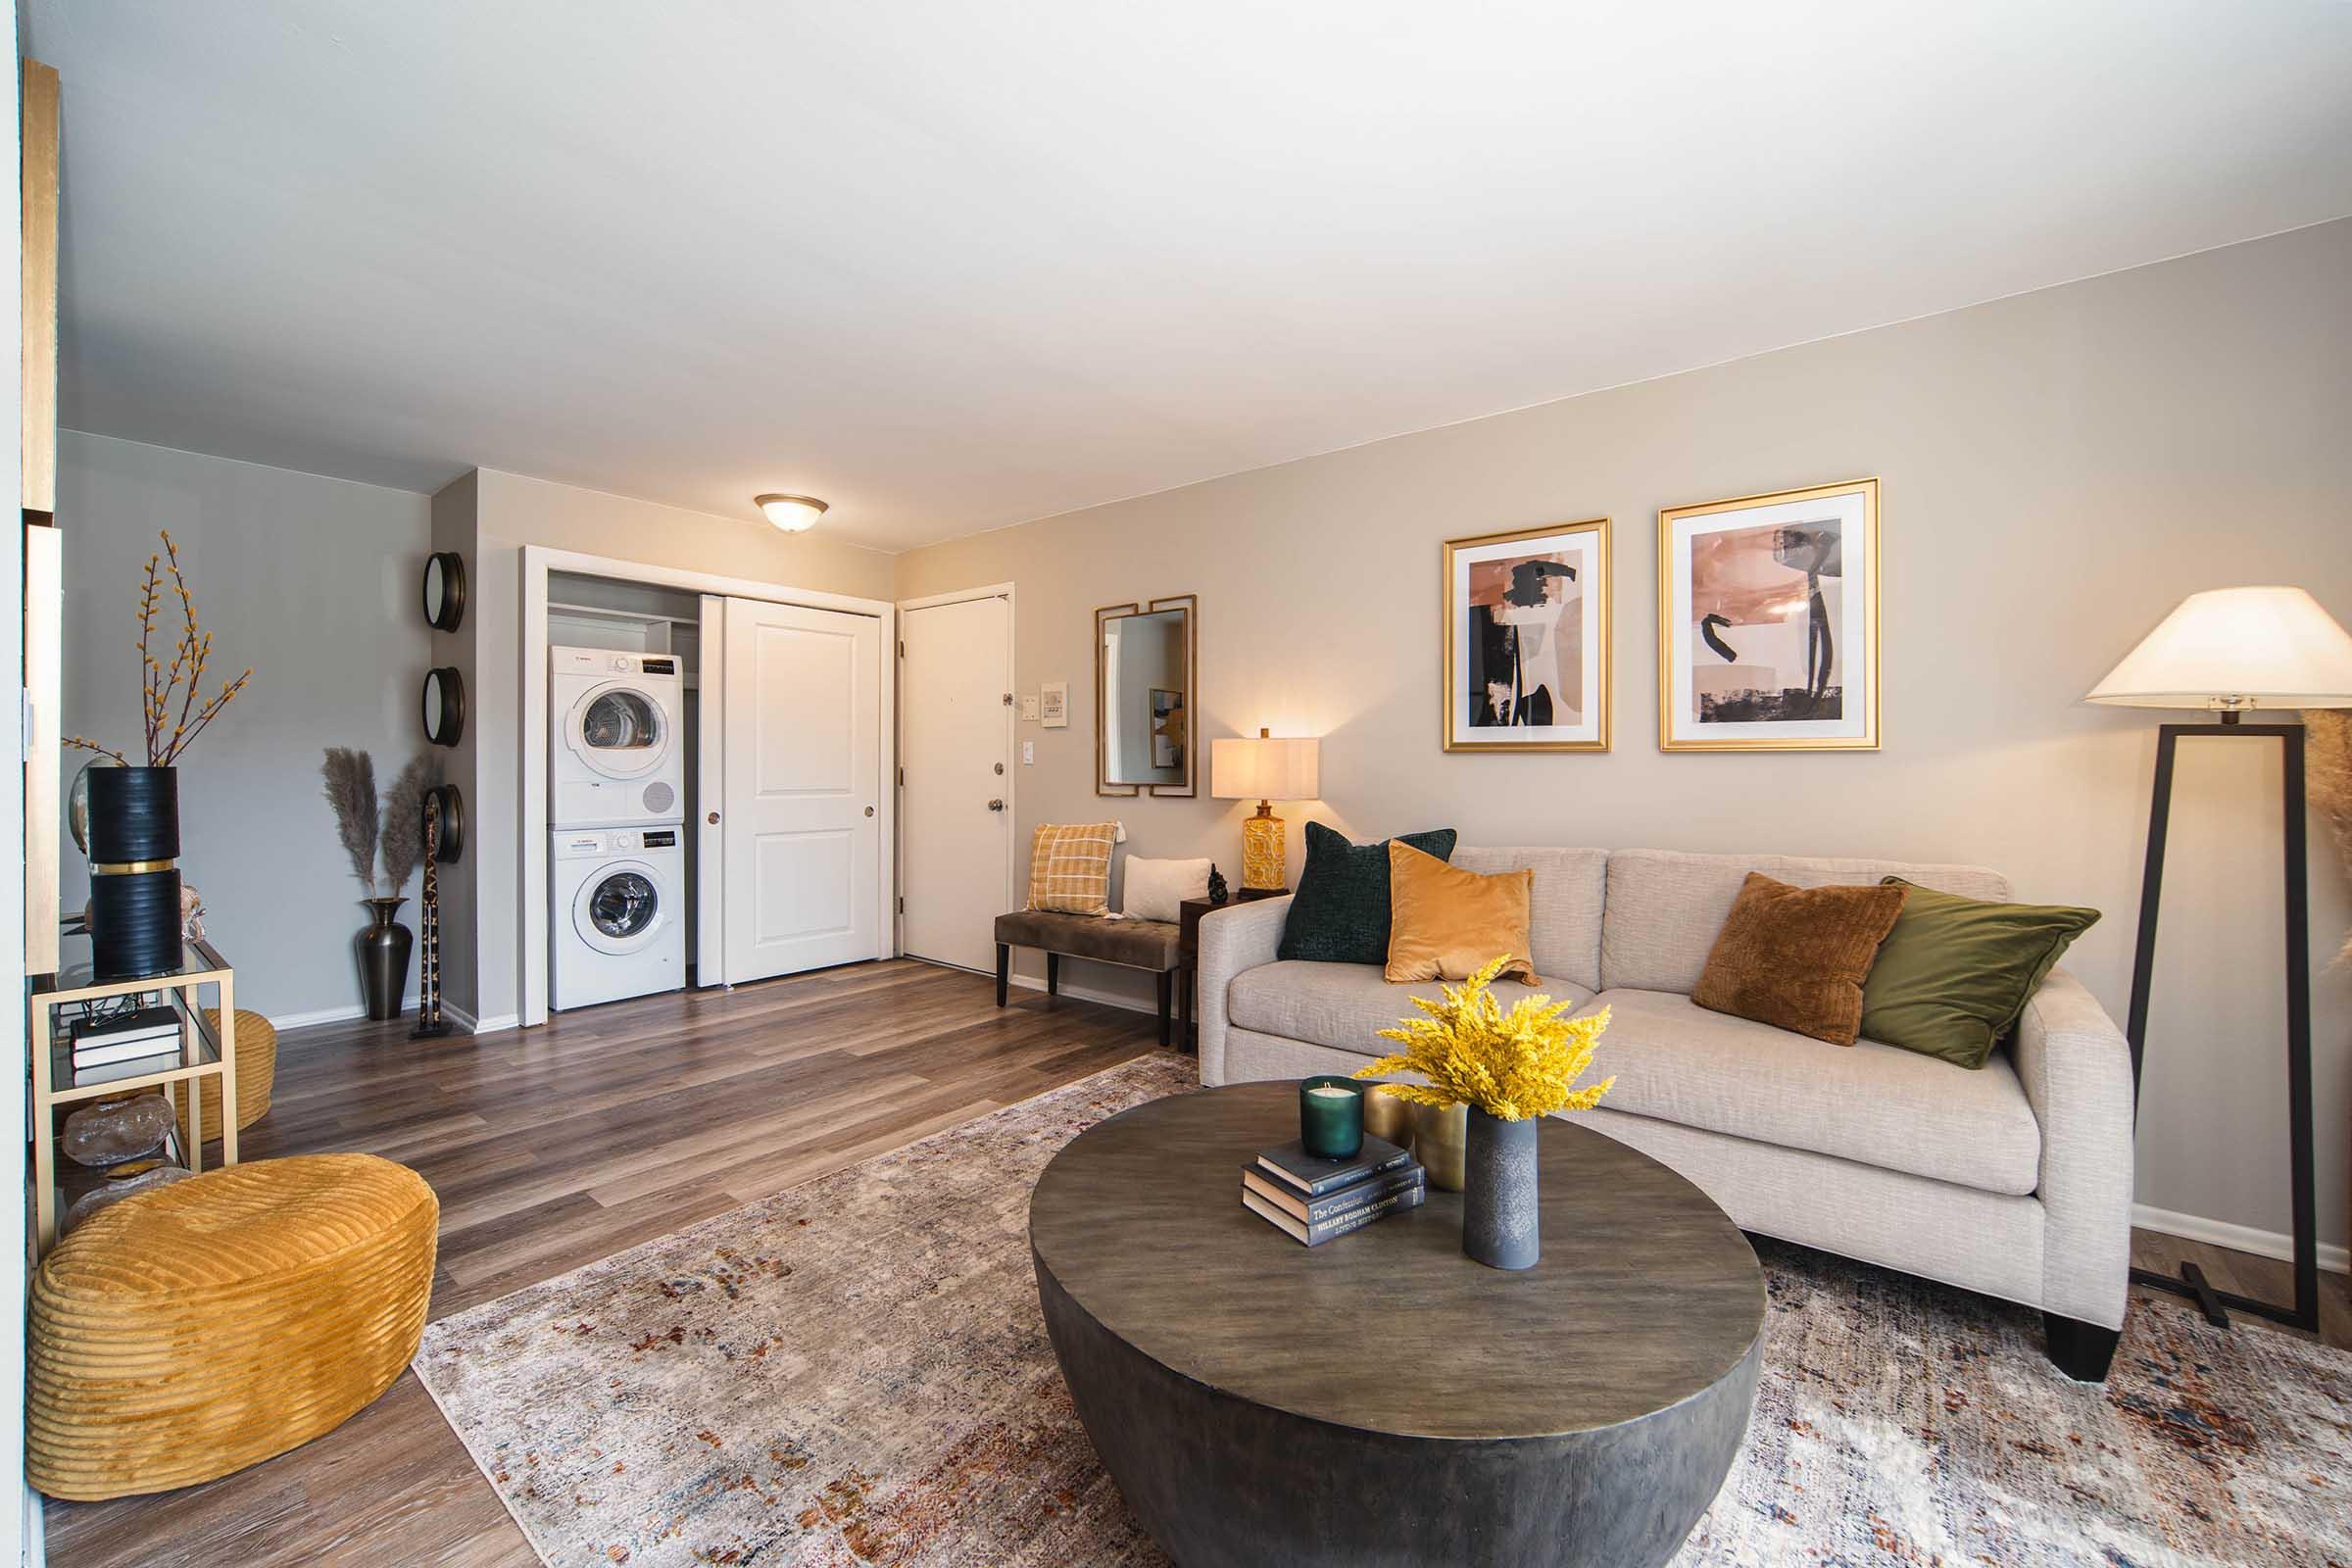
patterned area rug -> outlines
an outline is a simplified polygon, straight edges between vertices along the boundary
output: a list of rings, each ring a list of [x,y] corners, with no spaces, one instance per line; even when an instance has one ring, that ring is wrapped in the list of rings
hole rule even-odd
[[[1025,1240],[1025,1200],[1038,1171],[1071,1136],[1122,1107],[1194,1086],[1190,1060],[1153,1054],[430,1326],[415,1368],[542,1557],[556,1565],[1158,1565],[1165,1561],[1131,1519],[1074,1417],[1043,1330]],[[2066,1382],[2042,1357],[2036,1314],[1790,1248],[1769,1247],[1768,1356],[1747,1447],[1677,1568],[1776,1564],[2352,1565],[2352,1357],[2265,1330],[2219,1333],[2170,1303],[2136,1304],[2112,1380],[2103,1390]]]

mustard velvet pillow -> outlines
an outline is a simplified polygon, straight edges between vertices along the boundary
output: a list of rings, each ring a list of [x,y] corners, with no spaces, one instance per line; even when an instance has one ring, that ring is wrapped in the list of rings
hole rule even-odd
[[[1523,869],[1488,875],[1464,870],[1394,839],[1388,844],[1392,915],[1385,978],[1391,983],[1465,979],[1503,955],[1514,958],[1500,976],[1534,982],[1535,976],[1529,957],[1532,870]]]

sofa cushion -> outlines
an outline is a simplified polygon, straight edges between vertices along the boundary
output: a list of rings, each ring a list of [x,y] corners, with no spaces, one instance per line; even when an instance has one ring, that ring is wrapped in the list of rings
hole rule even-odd
[[[1395,986],[1385,981],[1381,966],[1283,960],[1247,970],[1230,982],[1227,1012],[1234,1026],[1359,1054],[1368,1060],[1391,1049],[1376,1033],[1417,1013],[1409,999],[1415,995],[1437,1000],[1446,987],[1440,981]],[[1582,1004],[1593,996],[1590,989],[1559,980],[1540,980],[1533,986],[1498,980],[1489,990],[1506,1009],[1519,998],[1535,992]]]
[[[1386,962],[1392,915],[1388,840],[1361,846],[1318,822],[1305,824],[1306,858],[1298,889],[1292,898],[1278,953],[1281,958],[1355,964]],[[1444,828],[1398,836],[1398,841],[1444,861],[1451,856],[1456,840],[1455,829]]]
[[[1450,858],[1449,864],[1484,874],[1522,868],[1531,869],[1529,955],[1539,975],[1557,978],[1592,992],[1600,988],[1600,952],[1608,855],[1605,850],[1550,847],[1505,848],[1458,847]]]
[[[1503,961],[1502,976],[1531,981],[1537,972],[1528,957],[1531,870],[1520,868],[1489,874],[1453,867],[1399,841],[1390,844],[1392,926],[1384,977],[1393,984],[1435,980],[1463,981],[1499,959]]]
[[[1912,887],[1892,930],[1881,947],[1864,986],[1861,1024],[1874,1038],[1970,1069],[1981,1067],[2072,942],[2101,917],[2088,907],[2019,905],[1977,901],[1931,889]]]
[[[1971,899],[2004,902],[2010,897],[2008,880],[1992,870],[1961,865],[1914,864],[1887,860],[1623,850],[1608,855],[1597,984],[1604,989],[1641,989],[1689,994],[1694,990],[1715,940],[1747,874],[1753,870],[1799,888],[1879,883],[1888,875]],[[1541,972],[1546,960],[1540,946],[1536,957]],[[1470,864],[1464,853],[1454,862]]]
[[[2037,1185],[2040,1151],[2039,1126],[2006,1054],[1996,1054],[1981,1072],[1958,1072],[1940,1060],[1867,1040],[1840,1049],[1752,1021],[1701,1009],[1687,995],[1621,988],[1602,992],[1582,1010],[1612,1009],[1611,1025],[1599,1039],[1592,1073],[1618,1079],[1605,1107],[1787,1148],[1805,1150],[2002,1195],[2029,1195]]]
[[[1850,1047],[1858,1036],[1863,1007],[1862,983],[1903,906],[1907,884],[1799,889],[1751,871],[1716,938],[1691,999],[1701,1007],[1775,1026],[1840,1047]]]

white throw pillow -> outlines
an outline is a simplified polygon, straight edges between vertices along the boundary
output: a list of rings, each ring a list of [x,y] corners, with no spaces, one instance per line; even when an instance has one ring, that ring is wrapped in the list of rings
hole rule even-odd
[[[1209,859],[1149,859],[1130,856],[1125,861],[1122,913],[1127,918],[1173,922],[1179,920],[1182,900],[1207,896],[1212,863]]]

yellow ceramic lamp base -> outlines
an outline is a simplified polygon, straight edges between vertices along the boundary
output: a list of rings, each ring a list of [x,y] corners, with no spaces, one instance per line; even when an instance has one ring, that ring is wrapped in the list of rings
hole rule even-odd
[[[1246,820],[1244,826],[1243,887],[1254,890],[1282,890],[1287,888],[1286,825],[1281,818],[1272,814],[1267,803],[1261,803],[1258,814]]]

